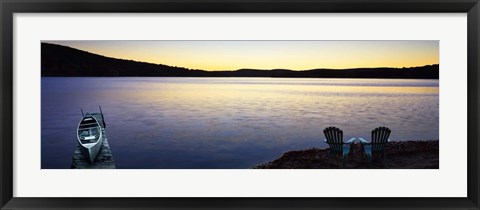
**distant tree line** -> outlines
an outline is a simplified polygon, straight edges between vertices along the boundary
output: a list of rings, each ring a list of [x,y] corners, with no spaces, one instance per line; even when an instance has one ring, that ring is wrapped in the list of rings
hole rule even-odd
[[[368,68],[346,69],[339,70],[333,69],[314,69],[310,70],[296,71],[285,69],[262,70],[254,69],[243,69],[231,71],[209,71],[157,64],[121,59],[111,58],[64,46],[45,43],[41,43],[41,75],[44,77],[284,77],[307,78],[404,78],[439,79],[439,64],[416,67],[402,68]]]

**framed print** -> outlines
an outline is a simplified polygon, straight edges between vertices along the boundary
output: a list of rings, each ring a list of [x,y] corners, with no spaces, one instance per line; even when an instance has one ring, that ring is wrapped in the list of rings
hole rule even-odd
[[[79,2],[57,1],[2,1],[2,57],[2,85],[0,202],[2,209],[103,208],[154,209],[276,209],[339,208],[343,209],[378,208],[407,209],[478,209],[478,1],[337,1],[161,1],[101,1]]]

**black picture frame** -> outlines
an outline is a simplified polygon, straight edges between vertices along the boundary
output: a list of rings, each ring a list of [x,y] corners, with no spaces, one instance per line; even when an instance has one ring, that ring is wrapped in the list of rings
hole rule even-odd
[[[71,1],[63,0],[0,0],[1,14],[1,54],[0,61],[2,69],[0,91],[1,96],[0,131],[1,138],[0,151],[1,164],[0,169],[0,209],[52,209],[56,208],[115,209],[251,209],[385,209],[479,209],[479,142],[478,112],[479,92],[479,17],[480,8],[478,0],[352,0],[234,0],[227,1],[213,0],[93,0],[86,1],[76,0]],[[439,13],[467,13],[468,23],[468,162],[468,196],[464,198],[281,198],[37,198],[13,197],[13,138],[13,112],[15,108],[13,101],[13,17],[14,13],[118,13],[116,12],[155,13],[200,13],[204,12],[223,13],[255,13],[259,12],[274,13],[292,12],[303,13]]]

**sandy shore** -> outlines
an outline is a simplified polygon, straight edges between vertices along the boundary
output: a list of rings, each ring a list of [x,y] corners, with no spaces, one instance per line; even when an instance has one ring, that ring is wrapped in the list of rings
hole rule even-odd
[[[367,157],[364,155],[359,143],[353,144],[350,153],[347,158],[345,164],[345,168],[355,169],[368,168],[375,168],[380,169],[384,168],[393,169],[439,169],[439,140],[432,140],[430,141],[396,141],[387,144],[385,158],[375,156],[371,164],[369,164]],[[304,150],[287,152],[277,159],[270,162],[257,165],[252,168],[257,169],[322,169],[343,168],[341,155],[330,159],[328,149],[311,148]]]

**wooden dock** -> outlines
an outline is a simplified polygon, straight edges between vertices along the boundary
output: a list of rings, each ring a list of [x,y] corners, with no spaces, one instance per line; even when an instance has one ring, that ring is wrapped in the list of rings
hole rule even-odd
[[[115,164],[111,150],[108,141],[105,130],[105,126],[103,116],[103,114],[99,113],[93,113],[92,115],[100,122],[102,129],[102,145],[100,149],[99,153],[94,163],[92,164],[83,156],[80,150],[80,145],[78,141],[74,152],[73,157],[71,168],[74,169],[116,169]]]

